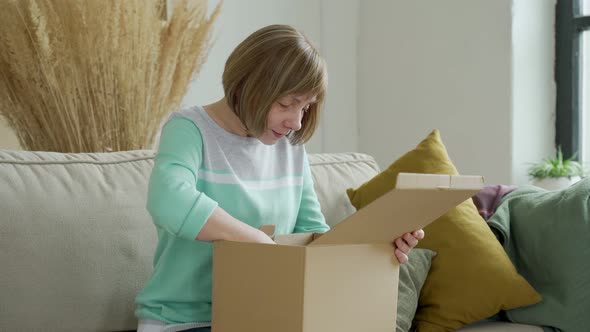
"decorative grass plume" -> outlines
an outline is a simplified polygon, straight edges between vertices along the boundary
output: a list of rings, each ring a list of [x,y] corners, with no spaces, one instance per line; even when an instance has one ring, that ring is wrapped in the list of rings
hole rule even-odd
[[[197,75],[209,51],[212,26],[219,12],[220,5],[207,17],[207,0],[177,0],[172,13],[167,21],[165,0],[2,0],[0,4],[0,114],[14,130],[22,147],[27,150],[69,152],[100,152],[149,148],[164,116],[178,108],[192,78]]]

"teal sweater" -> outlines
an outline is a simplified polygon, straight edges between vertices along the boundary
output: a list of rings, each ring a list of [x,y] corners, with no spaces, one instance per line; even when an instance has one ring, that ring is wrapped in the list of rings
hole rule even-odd
[[[236,218],[256,228],[266,224],[276,224],[276,234],[283,234],[303,232],[324,232],[328,230],[315,193],[305,150],[302,145],[291,145],[286,138],[282,138],[274,145],[265,145],[257,139],[241,137],[230,133],[217,125],[201,107],[194,107],[173,114],[163,128],[157,153],[149,184],[147,206],[157,230],[158,242],[153,261],[153,273],[136,299],[136,316],[140,319],[151,319],[171,323],[206,322],[211,321],[212,244],[194,240],[215,208],[219,206]]]

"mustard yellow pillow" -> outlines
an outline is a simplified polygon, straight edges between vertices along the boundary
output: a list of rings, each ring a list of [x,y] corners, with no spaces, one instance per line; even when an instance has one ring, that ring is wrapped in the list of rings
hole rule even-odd
[[[434,260],[420,295],[419,304],[415,319],[418,332],[453,331],[466,324],[488,318],[500,311],[534,304],[540,301],[541,297],[523,277],[518,274],[502,247],[479,214],[473,202],[469,199],[436,220],[425,228],[426,238],[419,242],[419,247],[436,251],[438,255]],[[442,142],[438,130],[435,130],[414,149],[408,152],[379,174],[357,189],[349,189],[347,193],[353,205],[359,210],[396,186],[397,173],[404,172],[444,174],[459,174],[452,163]]]

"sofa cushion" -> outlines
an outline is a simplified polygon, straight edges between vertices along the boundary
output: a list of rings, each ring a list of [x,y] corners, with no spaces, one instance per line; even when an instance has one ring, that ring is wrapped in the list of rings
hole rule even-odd
[[[418,331],[452,331],[468,323],[474,322],[490,317],[499,311],[532,304],[540,301],[540,297],[524,278],[518,274],[502,247],[476,209],[471,198],[451,210],[425,228],[426,238],[419,242],[419,247],[434,250],[437,254],[421,293],[416,319]],[[360,209],[388,191],[395,188],[397,176],[400,172],[447,174],[459,174],[448,156],[437,129],[435,130],[414,149],[405,154],[377,176],[357,189],[349,191],[349,195],[356,208]]]
[[[352,187],[357,186],[369,180],[379,172],[379,167],[374,158],[368,155],[359,153],[327,153],[325,154],[309,154],[309,161],[314,182],[314,188],[317,194],[324,215],[328,224],[332,227],[356,211],[350,202],[346,194],[346,189]]]
[[[0,263],[1,269],[0,324],[5,331],[104,331],[136,329],[137,323],[133,314],[135,296],[150,274],[153,254],[157,240],[155,229],[145,208],[147,182],[153,163],[151,151],[139,151],[87,154],[65,154],[45,152],[0,151]]]
[[[145,207],[148,181],[153,163],[154,151],[131,151],[107,153],[67,154],[47,152],[0,151],[0,260],[1,272],[0,320],[3,330],[12,331],[18,330],[103,331],[134,330],[138,324],[133,314],[135,297],[151,273],[153,255],[157,241],[155,228]],[[329,224],[333,225],[355,211],[344,192],[346,188],[362,183],[378,173],[378,167],[373,157],[355,153],[309,155],[312,173],[320,202]]]

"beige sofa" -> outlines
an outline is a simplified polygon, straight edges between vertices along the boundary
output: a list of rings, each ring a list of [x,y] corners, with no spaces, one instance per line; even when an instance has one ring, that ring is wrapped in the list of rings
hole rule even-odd
[[[64,154],[44,152],[0,151],[0,331],[119,331],[132,330],[137,326],[133,314],[134,298],[151,271],[152,256],[156,242],[155,230],[145,209],[147,183],[153,162],[153,151],[133,151],[104,154]],[[354,153],[309,155],[318,196],[328,223],[332,226],[354,211],[345,193],[346,188],[356,187],[377,174],[379,169],[374,159],[367,155]],[[460,331],[495,331],[542,332],[541,327],[502,323],[478,323]]]

